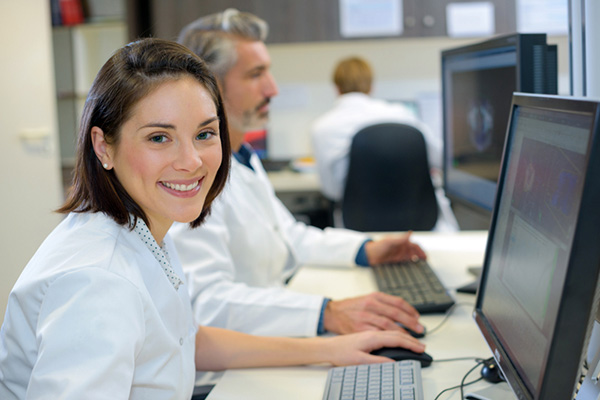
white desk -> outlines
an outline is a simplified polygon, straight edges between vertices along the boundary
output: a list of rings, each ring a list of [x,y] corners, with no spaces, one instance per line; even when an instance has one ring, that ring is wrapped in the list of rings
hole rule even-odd
[[[208,400],[254,399],[269,400],[321,400],[329,366],[304,366],[300,367],[243,369],[227,371],[209,395]],[[428,260],[448,289],[453,289],[473,280],[467,271],[468,266],[481,266],[487,238],[485,232],[461,232],[452,234],[418,233],[413,234],[413,240],[421,245],[428,254]],[[491,355],[471,316],[475,300],[475,295],[456,294],[457,305],[448,320],[441,328],[422,339],[427,346],[426,351],[437,360],[469,356],[487,358]],[[371,270],[364,268],[329,268],[306,266],[301,269],[290,283],[290,288],[298,291],[325,295],[334,299],[338,299],[365,294],[376,290]],[[422,371],[425,400],[432,400],[443,389],[460,384],[465,373],[475,365],[474,360],[434,363]],[[424,315],[420,321],[429,329],[435,328],[443,319],[443,315]],[[459,390],[441,395],[443,400],[460,399]],[[465,393],[476,388],[484,388],[490,385],[482,382],[466,389]],[[479,368],[469,376],[470,380],[479,377]]]
[[[287,169],[283,169],[285,170],[269,172],[267,174],[271,183],[278,194],[283,193],[314,192],[320,193],[320,184],[319,177],[316,171],[312,172],[297,172]]]

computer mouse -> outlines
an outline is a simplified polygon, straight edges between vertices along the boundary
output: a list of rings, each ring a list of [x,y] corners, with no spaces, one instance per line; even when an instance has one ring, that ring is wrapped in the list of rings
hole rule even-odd
[[[504,381],[503,375],[502,375],[501,371],[495,362],[496,361],[492,358],[485,361],[481,370],[481,375],[484,380],[491,383],[498,383]]]
[[[432,363],[433,359],[430,355],[424,352],[422,353],[417,353],[407,349],[401,348],[384,347],[373,351],[372,350],[371,354],[390,358],[396,361],[400,361],[410,359],[420,361],[422,367],[428,367]]]

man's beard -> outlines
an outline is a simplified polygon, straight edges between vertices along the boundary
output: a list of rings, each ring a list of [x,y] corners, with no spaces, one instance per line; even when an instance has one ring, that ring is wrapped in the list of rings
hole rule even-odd
[[[264,129],[269,119],[269,111],[261,112],[259,110],[270,103],[270,99],[268,97],[252,110],[244,112],[242,124],[244,133],[245,132]]]

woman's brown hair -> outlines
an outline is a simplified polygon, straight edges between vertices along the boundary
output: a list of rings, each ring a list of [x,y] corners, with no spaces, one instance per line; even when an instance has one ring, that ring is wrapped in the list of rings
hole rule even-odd
[[[225,112],[222,100],[215,78],[202,60],[187,48],[174,42],[160,39],[150,38],[133,42],[119,49],[103,66],[96,77],[89,93],[83,111],[77,141],[76,161],[72,185],[65,204],[56,211],[61,213],[76,212],[102,212],[113,218],[118,223],[133,228],[137,218],[141,218],[149,226],[150,222],[142,209],[127,193],[117,178],[113,170],[104,170],[94,151],[91,136],[91,129],[95,126],[103,130],[106,142],[112,145],[119,145],[121,126],[130,118],[134,106],[153,90],[166,81],[186,76],[190,76],[197,80],[209,93],[216,106],[219,125],[222,154],[222,161],[199,217],[190,223],[191,227],[198,227],[210,212],[210,205],[224,187],[229,173],[231,149]],[[130,214],[135,218],[130,221]]]

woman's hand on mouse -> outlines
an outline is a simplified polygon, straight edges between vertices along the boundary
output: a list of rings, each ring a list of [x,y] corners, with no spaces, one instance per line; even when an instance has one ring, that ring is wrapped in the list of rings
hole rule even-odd
[[[334,365],[338,366],[390,362],[389,358],[370,354],[371,351],[384,347],[401,347],[421,354],[425,349],[425,345],[405,332],[401,331],[368,331],[363,332],[333,337],[324,339],[324,351],[328,353],[327,359]]]

